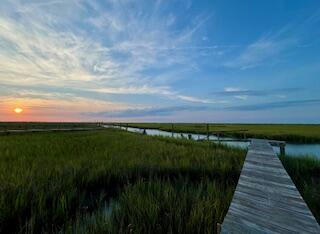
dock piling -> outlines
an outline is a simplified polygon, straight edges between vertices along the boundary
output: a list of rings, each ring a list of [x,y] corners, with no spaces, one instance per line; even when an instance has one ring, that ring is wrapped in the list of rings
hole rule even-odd
[[[285,156],[285,144],[280,144],[280,155]]]
[[[221,232],[221,224],[219,223],[217,223],[217,234],[220,234]]]
[[[174,131],[173,133],[174,129],[173,122],[171,125],[171,129],[172,137],[174,137]]]

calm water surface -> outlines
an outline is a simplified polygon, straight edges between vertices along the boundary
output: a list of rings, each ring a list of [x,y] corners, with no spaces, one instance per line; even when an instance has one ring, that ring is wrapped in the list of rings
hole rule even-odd
[[[286,154],[294,156],[300,156],[309,155],[314,156],[320,159],[320,144],[295,144],[287,143],[286,146]],[[206,139],[207,136],[202,134],[181,133],[173,133],[173,137],[178,138],[183,138],[181,137],[188,138],[189,134],[191,135],[192,139],[196,140],[201,139]],[[158,136],[165,136],[172,137],[172,133],[170,132],[160,130],[152,129],[146,129],[146,131],[147,135]],[[221,143],[231,146],[243,148],[247,148],[249,144],[248,142],[239,142],[225,141]],[[143,129],[128,127],[128,131],[142,133]],[[237,138],[220,137],[221,140],[234,140]],[[211,135],[209,139],[213,140],[217,140],[217,137]],[[109,128],[113,128],[116,126],[108,125],[104,125],[104,127]],[[279,153],[279,147],[274,147],[275,152]],[[121,129],[126,129],[125,127],[121,127]]]

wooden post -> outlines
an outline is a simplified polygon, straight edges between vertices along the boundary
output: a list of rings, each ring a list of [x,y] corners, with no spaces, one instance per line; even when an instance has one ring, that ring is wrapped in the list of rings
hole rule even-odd
[[[190,134],[188,134],[188,139],[191,140],[192,139],[192,135]]]
[[[126,131],[128,131],[128,122],[126,125]]]
[[[217,223],[217,234],[220,234],[221,232],[221,224],[219,223]]]
[[[209,124],[207,124],[207,139],[209,142]]]
[[[146,135],[146,129],[143,129],[143,135]]]
[[[285,156],[285,144],[281,143],[280,146],[280,155]]]
[[[174,127],[172,123],[171,126],[172,137],[174,137],[174,131],[173,133]]]

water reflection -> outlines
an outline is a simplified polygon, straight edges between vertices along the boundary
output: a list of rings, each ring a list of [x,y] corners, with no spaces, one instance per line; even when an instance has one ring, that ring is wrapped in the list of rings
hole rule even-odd
[[[320,159],[320,144],[294,144],[286,143],[286,154],[294,156],[311,155],[316,157]],[[190,136],[194,140],[207,139],[207,136],[203,134],[183,133],[173,133],[161,130],[153,129],[146,129],[146,134],[154,136],[163,136],[179,138],[184,138],[188,139]],[[224,140],[220,143],[224,144],[245,149],[247,148],[249,144],[248,142],[244,142],[232,141],[237,139],[236,138],[224,137],[220,137],[220,140]],[[120,128],[126,130],[126,129],[131,132],[135,132],[142,133],[143,129],[128,127],[129,128],[109,125],[104,125],[104,127],[109,128]],[[210,136],[209,139],[212,140],[218,140],[217,136]],[[279,147],[273,147],[276,153],[279,153]]]

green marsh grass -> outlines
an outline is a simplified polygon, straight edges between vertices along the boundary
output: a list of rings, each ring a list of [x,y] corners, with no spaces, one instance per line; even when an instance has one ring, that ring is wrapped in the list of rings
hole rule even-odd
[[[98,125],[98,123],[87,122],[0,122],[0,131],[11,130],[16,130],[37,129],[50,129],[69,128],[96,128]]]
[[[221,223],[226,213],[239,177],[246,151],[206,142],[198,142],[179,139],[146,136],[113,129],[108,129],[103,131],[81,132],[36,133],[0,136],[0,233],[214,233],[217,222]],[[281,160],[319,222],[319,161],[307,158],[300,159],[286,157]]]
[[[297,157],[279,156],[286,170],[292,179],[297,188],[301,194],[301,195],[313,213],[319,224],[320,222],[320,160],[310,156]]]
[[[124,232],[129,231],[128,226],[136,214],[131,210],[131,216],[121,217],[129,206],[124,206],[127,198],[129,205],[130,196],[139,197],[141,202],[148,201],[149,188],[161,187],[160,191],[167,187],[170,191],[168,199],[174,199],[170,196],[176,196],[176,200],[167,200],[168,203],[176,201],[176,208],[181,206],[184,216],[180,217],[180,221],[189,219],[193,222],[190,205],[185,207],[184,199],[190,199],[190,194],[199,192],[204,201],[211,196],[209,192],[213,185],[221,195],[215,202],[220,204],[214,214],[215,218],[203,227],[204,231],[212,232],[215,227],[212,223],[221,222],[232,197],[231,194],[236,185],[245,155],[244,151],[236,149],[184,140],[144,136],[112,129],[103,131],[89,132],[42,133],[2,136],[0,146],[0,228],[2,233],[32,232],[37,233],[53,233],[69,231],[83,217],[92,216],[111,199],[119,199],[120,210],[114,213],[117,217],[112,216],[103,225],[109,222],[111,226]],[[148,205],[141,204],[141,212],[138,220],[133,220],[136,227],[146,225],[143,230],[153,229],[152,223],[146,223],[143,217],[144,207],[147,213]],[[201,211],[202,200],[192,199],[192,206],[201,206],[197,212]],[[157,227],[164,230],[166,226],[163,220]],[[157,194],[156,200],[160,206],[161,194]],[[174,215],[174,209],[167,211],[169,215]],[[139,196],[139,188],[144,188]],[[208,183],[208,187],[203,186]],[[99,230],[100,226],[94,230]]]
[[[225,200],[231,200],[233,193],[233,185],[224,187],[210,180],[197,183],[188,182],[183,179],[175,181],[166,181],[160,180],[146,181],[140,180],[135,184],[128,186],[120,196],[117,204],[114,205],[113,212],[110,216],[104,216],[101,210],[89,218],[92,222],[85,221],[78,223],[71,230],[78,233],[85,233],[89,230],[95,230],[99,229],[111,233],[206,233],[212,233],[217,220],[223,220],[225,214],[228,208],[225,204]]]
[[[261,138],[286,141],[294,143],[320,143],[320,124],[209,124],[209,131],[226,131],[247,130],[246,135],[247,138]],[[198,123],[174,123],[174,132],[183,132],[201,134],[207,134],[207,125]],[[172,127],[172,123],[129,123],[128,125],[132,127],[147,128],[158,129],[166,131],[171,131]],[[244,136],[243,133],[236,132],[232,133],[224,133],[225,136],[230,136],[242,138]]]

